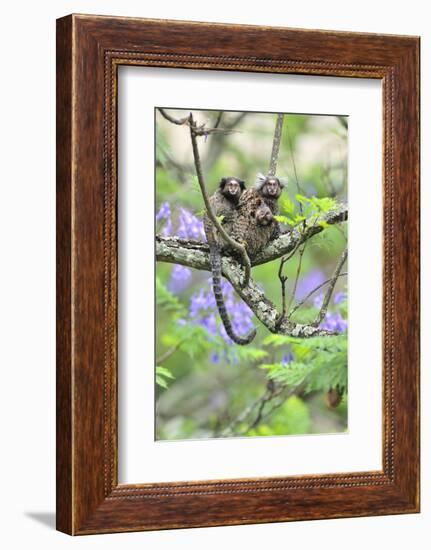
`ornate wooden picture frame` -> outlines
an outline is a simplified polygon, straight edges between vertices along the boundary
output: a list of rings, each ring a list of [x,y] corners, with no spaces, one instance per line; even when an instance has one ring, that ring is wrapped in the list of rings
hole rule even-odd
[[[419,512],[419,38],[415,37],[124,18],[71,15],[57,20],[57,529],[69,534],[82,534],[284,521]],[[270,478],[152,483],[133,485],[118,484],[117,301],[117,77],[120,65],[292,74],[381,79],[383,92],[383,205],[383,410],[382,471],[374,471]]]

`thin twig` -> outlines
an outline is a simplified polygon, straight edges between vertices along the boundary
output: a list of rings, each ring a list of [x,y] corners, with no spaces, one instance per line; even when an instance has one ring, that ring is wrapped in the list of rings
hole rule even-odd
[[[167,113],[164,109],[159,107],[158,110],[163,117],[170,122],[177,125],[183,125],[187,123],[188,119],[188,114],[187,116],[180,119],[172,116]]]
[[[281,258],[280,264],[278,272],[278,276],[281,283],[282,299],[282,312],[279,317],[276,323],[276,328],[278,328],[284,320],[286,316],[287,309],[286,304],[286,283],[289,277],[282,275],[284,264],[292,258],[301,244],[301,241],[298,242],[292,251],[287,255]]]
[[[287,276],[283,275],[283,268],[288,258],[289,257],[284,257],[280,259],[280,264],[278,272],[278,276],[281,284],[282,302],[282,311],[281,313],[280,320],[284,319],[284,318],[286,314],[286,294],[285,289],[288,278]]]
[[[260,403],[262,398],[260,398],[255,401],[249,405],[234,419],[230,423],[223,431],[220,435],[220,437],[227,437],[234,434],[234,429],[237,425],[246,420],[249,415]]]
[[[243,287],[249,285],[251,267],[250,260],[246,251],[245,247],[230,237],[223,228],[217,218],[214,214],[211,207],[203,175],[198,147],[196,138],[195,127],[195,123],[193,119],[192,113],[190,113],[189,118],[190,133],[191,137],[194,160],[198,179],[208,216],[211,222],[228,245],[239,253],[242,259],[244,271]]]
[[[289,303],[288,308],[286,309],[290,310],[292,302],[295,297],[299,278],[302,267],[302,261],[305,250],[307,244],[307,240],[299,251],[299,260],[296,273],[294,285]]]
[[[214,134],[209,145],[206,149],[206,155],[202,159],[202,164],[208,174],[221,154],[225,152],[225,143],[224,139],[226,134]],[[244,119],[249,114],[243,112],[236,116],[226,117],[223,111],[223,127],[227,130],[234,130]],[[216,122],[215,128],[218,127]],[[241,130],[237,130],[239,133]]]
[[[276,389],[273,379],[268,379],[267,384],[267,392],[263,397],[260,404],[256,417],[252,423],[251,423],[247,429],[247,433],[250,430],[255,428],[260,422],[262,418],[263,412],[266,404],[273,399],[274,394]]]
[[[180,347],[184,342],[184,340],[183,340],[179,342],[179,343],[168,350],[158,358],[156,358],[156,364],[159,365],[161,364],[171,357]]]
[[[293,307],[289,313],[289,318],[294,313],[301,307],[302,307],[311,296],[321,288],[332,281],[334,277],[330,277],[332,278],[328,279],[316,287],[307,294],[304,299],[299,302]],[[346,276],[348,275],[347,271],[339,274],[339,277]]]
[[[218,128],[219,125],[221,121],[223,115],[223,111],[220,111],[218,114],[214,127],[214,128]]]
[[[270,400],[277,396],[281,393],[276,391],[275,386],[272,380],[268,380],[266,389],[263,395],[249,405],[235,417],[223,431],[220,435],[222,437],[228,437],[234,435],[241,435],[246,433],[251,427],[250,426],[240,434],[235,434],[235,427],[245,421],[258,406],[259,408],[256,418],[259,418],[258,422],[253,421],[254,427],[255,427],[262,417],[264,405]]]
[[[346,260],[348,253],[348,248],[346,247],[343,252],[337,265],[333,275],[331,279],[331,282],[327,290],[323,301],[322,306],[315,320],[311,325],[315,327],[319,326],[325,317],[327,312],[328,307],[334,288],[339,276],[340,276],[341,270]]]
[[[218,124],[213,128],[208,128],[203,124],[199,126],[195,125],[194,130],[196,136],[207,136],[211,134],[232,134],[238,131],[230,128],[218,128]],[[177,125],[185,125],[190,126],[190,118],[189,116],[182,118],[176,118],[170,115],[162,108],[158,108],[159,111],[164,118],[170,122]]]
[[[303,384],[295,388],[285,385],[280,386],[277,388],[269,384],[263,396],[253,403],[238,415],[223,432],[222,436],[227,436],[231,435],[242,436],[246,434],[264,420],[271,416],[274,411],[283,405],[290,396],[301,393],[303,389]],[[256,417],[248,426],[239,433],[234,433],[234,428],[240,423],[245,421],[247,417],[251,415],[256,407],[259,407]],[[265,406],[272,403],[276,398],[280,398],[269,410],[265,411]],[[271,379],[269,382],[273,382]]]

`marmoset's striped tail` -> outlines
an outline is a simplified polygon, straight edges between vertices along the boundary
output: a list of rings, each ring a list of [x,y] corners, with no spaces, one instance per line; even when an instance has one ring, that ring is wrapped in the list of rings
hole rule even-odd
[[[236,344],[245,345],[249,344],[256,337],[256,329],[254,328],[244,337],[239,336],[235,333],[228,315],[224,301],[221,286],[221,257],[220,248],[218,244],[210,238],[208,242],[210,250],[210,262],[212,270],[213,291],[220,316],[227,334]]]

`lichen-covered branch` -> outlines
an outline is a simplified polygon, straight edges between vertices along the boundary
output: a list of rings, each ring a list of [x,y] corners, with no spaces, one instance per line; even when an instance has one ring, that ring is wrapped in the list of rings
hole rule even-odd
[[[275,306],[265,295],[251,277],[247,286],[242,287],[243,273],[243,267],[235,260],[229,256],[223,256],[222,261],[222,273],[230,282],[238,294],[250,308],[256,316],[266,327],[270,332],[298,337],[307,337],[332,334],[331,332],[314,326],[295,323],[287,318],[280,320],[280,314]],[[156,235],[156,259],[163,262],[174,263],[197,269],[210,271],[209,253],[208,244],[201,242],[181,239],[177,237],[164,237]],[[303,242],[324,229],[322,226],[314,223],[309,225],[306,223],[303,233],[295,230],[288,234],[284,234],[271,244],[254,260],[253,265],[261,264],[281,257],[296,247],[299,242]],[[328,224],[334,224],[347,219],[347,206],[341,206],[322,217]]]
[[[273,241],[259,254],[252,260],[252,265],[260,265],[279,258],[295,249],[302,243],[324,230],[324,226],[319,223],[322,222],[331,225],[337,224],[347,220],[348,214],[348,206],[340,203],[337,207],[324,214],[316,220],[307,220],[302,224],[288,233],[283,234],[277,239]]]
[[[235,260],[229,256],[223,256],[222,261],[222,271],[227,280],[232,284],[236,291],[257,317],[266,327],[271,332],[304,338],[321,335],[331,335],[330,331],[324,330],[315,326],[305,325],[293,322],[288,318],[283,319],[275,306],[265,295],[251,278],[245,288],[242,284],[244,273],[243,267]],[[179,264],[196,269],[211,271],[208,245],[202,242],[182,239],[175,237],[163,237],[156,234],[156,261]],[[288,233],[283,234],[269,245],[252,261],[252,265],[259,265],[280,258],[298,247],[298,245],[324,230],[324,226],[320,225],[314,220],[304,224],[304,228],[294,230]],[[322,216],[321,220],[329,224],[335,224],[347,220],[347,206],[339,205],[338,207]]]
[[[185,266],[203,270],[210,270],[209,257],[209,249],[207,244],[201,241],[181,239],[177,237],[163,237],[156,234],[156,251],[157,261],[180,264]],[[278,259],[294,250],[302,243],[324,230],[324,227],[313,221],[307,222],[306,220],[304,229],[294,229],[287,233],[282,234],[279,238],[273,241],[260,253],[256,257],[251,259],[251,266],[260,265]],[[323,221],[330,225],[334,225],[347,220],[348,214],[348,209],[346,205],[340,204],[334,209],[323,215],[318,221]]]
[[[278,114],[274,134],[272,149],[269,168],[268,173],[269,176],[275,176],[276,173],[280,147],[281,141],[284,116],[283,114]]]
[[[285,318],[279,323],[280,316],[274,304],[264,294],[251,277],[247,286],[242,287],[243,267],[231,257],[225,256],[222,260],[222,273],[233,286],[235,290],[256,316],[271,332],[299,337],[307,337],[332,334],[332,332],[315,327],[294,323]],[[201,270],[210,270],[208,246],[203,243],[184,241],[175,237],[164,237],[156,236],[156,257],[158,261],[162,261],[179,264]]]

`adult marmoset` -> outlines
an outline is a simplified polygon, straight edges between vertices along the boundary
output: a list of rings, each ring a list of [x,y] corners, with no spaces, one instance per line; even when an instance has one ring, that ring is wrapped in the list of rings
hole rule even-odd
[[[219,313],[227,334],[236,343],[240,345],[245,345],[250,343],[254,338],[256,334],[256,330],[254,329],[244,337],[237,335],[234,330],[226,309],[221,288],[221,250],[223,246],[223,241],[207,215],[204,216],[204,228],[210,251],[210,261],[212,273],[213,292]],[[241,196],[245,190],[245,182],[235,177],[229,177],[227,178],[222,178],[216,191],[209,199],[210,205],[213,212],[216,217],[222,217],[221,222],[225,231],[230,235],[237,215],[237,207]]]

